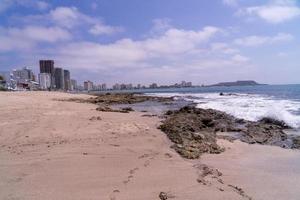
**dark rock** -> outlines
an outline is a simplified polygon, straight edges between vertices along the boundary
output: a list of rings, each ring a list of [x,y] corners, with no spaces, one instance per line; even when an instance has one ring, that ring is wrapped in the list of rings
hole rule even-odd
[[[164,192],[160,192],[159,197],[161,200],[167,200],[168,198],[168,194]]]
[[[129,111],[135,111],[130,107],[125,107],[120,110],[131,112]]]
[[[229,132],[238,133],[238,139],[249,144],[254,144],[254,143],[279,146],[285,148],[300,148],[300,136],[291,139],[282,131],[289,127],[283,122],[269,118],[265,118],[257,122],[252,122],[236,118],[223,112],[210,109],[204,109],[196,108],[193,106],[186,106],[176,111],[168,111],[165,115],[166,119],[164,120],[159,128],[163,131],[174,144],[172,148],[176,150],[183,158],[194,159],[199,158],[204,153],[208,153],[217,154],[222,152],[225,150],[216,144],[217,137],[216,132]],[[218,138],[228,139],[232,141],[237,138],[232,137],[230,136],[218,136]]]
[[[125,109],[126,110],[120,109],[122,110],[116,109],[112,109],[111,107],[107,106],[101,106],[95,109],[98,111],[105,112],[116,112],[125,113],[129,113],[129,111]]]
[[[62,100],[59,101],[73,101],[83,103],[102,104],[108,105],[123,104],[132,104],[147,101],[169,102],[173,102],[173,98],[158,97],[148,96],[138,94],[130,93],[108,93],[104,94],[94,94],[95,97],[92,97],[88,99],[70,98],[72,99]]]
[[[211,110],[198,109],[194,107],[190,106],[186,106],[177,111],[169,112],[169,116],[167,118],[160,127],[161,130],[166,133],[169,138],[174,144],[172,147],[181,155],[185,158],[192,159],[199,158],[201,154],[206,153],[221,153],[224,149],[220,147],[216,144],[216,137],[215,128],[216,122],[223,118],[218,115],[225,115],[222,113],[216,113]],[[227,117],[231,118],[230,116]]]
[[[300,136],[296,136],[292,138],[293,144],[292,148],[300,149]]]
[[[291,127],[287,125],[284,121],[280,121],[272,118],[264,117],[266,118],[261,118],[263,119],[259,120],[260,123],[267,124],[275,125],[281,127],[281,128],[290,129]]]

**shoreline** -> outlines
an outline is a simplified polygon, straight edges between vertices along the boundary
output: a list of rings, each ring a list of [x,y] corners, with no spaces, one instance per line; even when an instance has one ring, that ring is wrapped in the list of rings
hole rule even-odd
[[[160,199],[159,194],[163,192],[174,199],[196,199],[201,194],[200,199],[251,199],[281,199],[285,197],[292,199],[298,197],[296,185],[300,183],[299,170],[295,165],[289,166],[284,163],[294,162],[299,156],[300,152],[272,146],[265,146],[256,144],[250,145],[238,141],[230,142],[218,139],[218,143],[227,150],[219,155],[203,154],[200,159],[192,160],[183,159],[169,147],[171,143],[164,133],[157,129],[161,119],[155,116],[149,117],[143,117],[148,113],[135,111],[128,113],[104,112],[96,111],[97,105],[53,100],[53,99],[82,98],[90,98],[88,95],[77,94],[34,92],[32,93],[0,93],[0,103],[1,107],[0,124],[4,131],[0,135],[0,161],[5,164],[0,166],[0,199],[100,199]],[[289,190],[288,197],[282,189],[274,192],[271,187],[263,187],[271,181],[273,186],[278,187],[285,183],[285,190]],[[250,180],[256,172],[261,178],[265,176],[269,178],[261,181],[259,186],[255,187],[255,182]],[[270,166],[268,156],[275,163],[281,163],[279,167]],[[274,174],[259,173],[262,169],[266,171],[271,170]],[[291,174],[283,173],[291,170],[295,172]],[[281,178],[277,177],[279,171]]]

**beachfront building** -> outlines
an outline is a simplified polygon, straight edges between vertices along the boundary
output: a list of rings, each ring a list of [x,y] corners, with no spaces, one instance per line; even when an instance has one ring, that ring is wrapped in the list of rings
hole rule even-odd
[[[64,74],[64,70],[61,68],[55,68],[55,72],[54,79],[55,77],[54,81],[55,79],[55,88],[58,90],[64,90],[65,88]]]
[[[14,79],[16,79],[16,80],[21,82],[28,81],[34,81],[34,75],[32,71],[32,70],[26,67],[25,67],[21,69],[17,69],[13,70],[12,74],[13,74]]]
[[[107,90],[107,87],[105,83],[104,82],[101,86],[101,90]]]
[[[182,87],[192,87],[192,82],[190,82],[182,81],[180,85]]]
[[[47,73],[40,73],[39,75],[39,79],[40,89],[45,90],[47,90],[51,88],[51,75]]]
[[[8,71],[2,71],[1,73],[0,71],[0,75],[2,78],[1,82],[3,87],[10,89],[13,89],[15,87],[12,80],[12,74]]]
[[[149,87],[149,88],[154,89],[154,88],[158,88],[158,84],[156,83],[152,83]]]
[[[77,90],[78,90],[77,81],[73,79],[71,79],[71,89],[72,91]]]
[[[32,70],[26,67],[25,67],[21,69],[17,69],[13,70],[9,81],[11,85],[10,88],[14,90],[35,90],[38,88],[38,84],[39,83],[35,82],[35,78],[33,73]]]
[[[71,86],[70,71],[68,70],[64,70],[64,89],[68,91],[71,90]]]
[[[40,69],[40,73],[46,73],[50,74],[51,78],[51,88],[55,88],[55,74],[54,61],[52,60],[41,60],[39,61]]]
[[[93,90],[93,86],[94,88],[93,84],[94,86],[93,82],[92,82],[88,80],[89,81],[84,81],[84,90],[90,91]]]
[[[121,89],[121,85],[117,83],[113,85],[113,90],[120,90]]]

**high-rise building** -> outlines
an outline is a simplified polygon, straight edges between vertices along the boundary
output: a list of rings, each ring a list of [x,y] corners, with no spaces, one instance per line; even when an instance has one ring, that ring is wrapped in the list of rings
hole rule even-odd
[[[93,90],[93,82],[89,81],[85,81],[84,84],[84,90],[91,91],[89,90]]]
[[[54,61],[52,60],[41,60],[39,61],[40,67],[40,72],[43,73],[47,73],[53,75],[54,75],[55,71],[54,73]]]
[[[154,89],[154,88],[158,88],[158,87],[157,83],[152,83],[149,87],[149,88]]]
[[[77,82],[76,80],[72,79],[71,80],[71,90],[77,90],[78,89]]]
[[[55,68],[55,76],[54,74],[55,80],[54,78],[55,82],[55,88],[59,90],[64,90],[65,88],[64,74],[64,70],[61,68]]]
[[[64,89],[67,90],[71,90],[71,84],[70,75],[70,71],[68,70],[64,70]]]
[[[104,82],[101,86],[102,90],[107,90],[107,87],[105,83]]]
[[[39,61],[40,67],[40,73],[47,73],[51,75],[51,88],[55,88],[55,82],[56,82],[55,78],[55,74],[54,61],[52,60],[41,60]]]
[[[40,73],[39,75],[39,79],[40,89],[45,90],[50,89],[51,85],[51,75],[47,73]]]
[[[120,84],[117,83],[113,85],[113,90],[120,90],[121,88]]]
[[[12,74],[13,72],[13,75],[14,79],[15,79],[22,82],[28,81],[32,81],[34,79],[34,75],[31,69],[24,67],[25,68],[13,70]]]

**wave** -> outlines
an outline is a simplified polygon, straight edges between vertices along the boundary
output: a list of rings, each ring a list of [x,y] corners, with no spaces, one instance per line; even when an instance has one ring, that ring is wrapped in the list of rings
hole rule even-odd
[[[300,101],[279,99],[269,96],[260,95],[252,94],[246,94],[238,93],[227,95],[221,95],[218,93],[158,93],[147,94],[150,95],[166,97],[173,97],[196,103],[198,108],[209,109],[213,109],[225,112],[239,118],[245,119],[251,121],[255,121],[259,120],[264,117],[270,117],[278,120],[282,120],[289,125],[294,128],[300,128]]]

